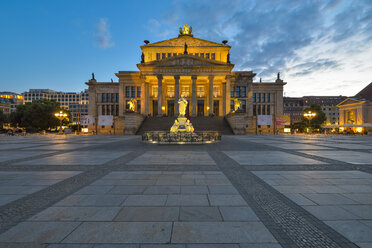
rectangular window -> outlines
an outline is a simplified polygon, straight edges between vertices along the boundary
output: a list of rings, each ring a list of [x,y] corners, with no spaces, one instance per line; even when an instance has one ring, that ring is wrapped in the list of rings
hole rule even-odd
[[[171,98],[173,98],[175,95],[175,87],[173,86],[167,86],[167,96]]]
[[[262,114],[265,115],[266,115],[266,105],[262,105]]]
[[[158,86],[152,86],[151,89],[151,96],[156,98],[158,95]]]
[[[119,105],[116,105],[116,116],[119,116]]]
[[[215,97],[215,98],[219,96],[220,96],[219,88],[221,87],[218,86],[214,86],[213,89],[213,97]]]
[[[112,96],[112,102],[116,102],[116,93],[113,93]]]
[[[101,106],[102,110],[102,115],[103,115],[107,114],[105,112],[105,105],[103,105]]]
[[[177,53],[173,53],[173,56],[177,56]]]
[[[241,100],[242,106],[242,111],[243,109],[245,113],[246,111],[246,100]]]
[[[234,97],[234,87],[231,87],[230,89],[230,93],[231,97]]]
[[[135,95],[136,91],[136,87],[133,87],[132,85],[131,90],[131,97],[133,98],[137,97]]]
[[[262,102],[265,102],[265,93],[262,93]]]
[[[119,93],[116,93],[116,102],[119,102]]]
[[[102,93],[102,102],[106,102],[106,93]]]
[[[260,115],[261,115],[261,105],[257,105],[257,114]]]
[[[240,88],[241,87],[237,86],[235,88],[235,95],[236,97],[240,97]]]
[[[184,95],[184,97],[190,97],[190,87],[188,86],[182,86],[181,89],[181,95]]]
[[[204,58],[204,53],[200,53],[200,57]]]
[[[215,53],[212,53],[211,55],[211,59],[214,60],[215,60]]]
[[[270,93],[267,93],[266,96],[266,101],[269,102],[270,102]]]
[[[141,97],[141,87],[137,87],[137,97]]]
[[[162,53],[162,59],[165,59],[166,57],[166,53]]]
[[[137,112],[140,113],[141,113],[141,101],[139,100],[137,100]]]
[[[126,96],[125,94],[126,98],[128,98],[130,97],[130,87],[128,86],[126,86]]]
[[[234,110],[234,102],[232,99],[230,102],[230,109],[233,110]]]
[[[256,93],[253,93],[253,102],[256,102]]]
[[[204,86],[197,86],[197,97],[204,97],[205,93],[204,95]]]
[[[160,60],[160,53],[156,53],[156,60]]]
[[[261,102],[260,96],[262,95],[259,93],[257,93],[256,97],[257,95],[257,102]]]
[[[209,59],[210,59],[210,53],[206,53],[206,58]]]
[[[171,52],[170,54],[169,52],[167,55],[168,58],[172,56]]]
[[[272,106],[269,105],[267,105],[267,114],[270,115],[271,114],[270,111],[271,113],[270,108]]]
[[[243,86],[241,88],[241,97],[244,97],[245,99],[246,95],[246,88],[247,87]]]

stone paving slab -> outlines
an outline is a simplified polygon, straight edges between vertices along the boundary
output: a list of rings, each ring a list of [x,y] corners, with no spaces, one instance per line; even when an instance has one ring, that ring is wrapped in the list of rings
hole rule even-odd
[[[23,152],[17,151],[0,151],[0,162],[8,161],[18,159],[24,159],[30,157],[42,155],[47,154],[52,152],[48,151],[21,151]]]
[[[224,151],[224,153],[237,162],[241,165],[269,165],[292,164],[294,165],[299,164],[320,164],[324,162],[322,162],[315,160],[294,155],[279,151],[272,151],[268,152],[264,151]]]
[[[109,157],[106,151],[92,150],[88,151],[83,151],[69,152],[52,156],[47,157],[28,161],[24,161],[15,163],[15,165],[78,165],[82,164],[87,165],[100,165],[107,162],[125,155],[129,153],[129,151],[123,151],[119,152],[111,151]]]
[[[64,243],[167,243],[171,240],[172,222],[84,222],[61,242]]]
[[[269,242],[276,243],[275,238],[267,230],[262,223],[258,222],[175,222],[174,224],[172,238],[172,243],[267,243]]]
[[[129,163],[129,165],[144,164],[150,165],[165,164],[186,164],[195,165],[193,164],[202,165],[215,165],[214,161],[210,157],[207,152],[200,152],[194,151],[190,152],[186,151],[174,151],[170,152],[164,151],[149,151]]]
[[[372,162],[372,153],[370,153],[351,151],[346,152],[344,151],[335,151],[331,150],[329,151],[302,151],[302,152],[310,155],[314,155],[318,156],[332,159],[336,160],[353,164],[371,164]]]

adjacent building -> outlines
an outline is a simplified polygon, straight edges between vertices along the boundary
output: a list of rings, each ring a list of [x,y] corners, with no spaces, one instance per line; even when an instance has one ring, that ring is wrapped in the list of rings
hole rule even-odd
[[[304,108],[304,101],[302,97],[284,97],[283,100],[283,109],[284,115],[289,116],[291,125],[298,123],[302,121],[302,117]]]
[[[60,103],[62,109],[70,110],[72,118],[71,122],[80,122],[80,115],[84,115],[88,114],[89,95],[87,90],[83,91],[79,93],[73,92],[64,92],[56,91],[48,89],[31,89],[28,91],[23,93],[24,101],[25,103],[43,99],[55,100],[56,102]]]
[[[357,94],[353,97],[349,97],[337,105],[339,109],[340,115],[340,128],[343,130],[351,130],[355,132],[372,132],[372,83],[369,84]]]
[[[304,106],[305,108],[311,106],[312,104],[316,104],[322,106],[322,110],[325,114],[327,119],[326,118],[325,124],[328,125],[335,124],[339,124],[339,110],[337,106],[340,103],[348,97],[345,96],[304,96],[303,98]]]
[[[0,92],[0,105],[1,103],[0,110],[5,114],[9,114],[15,111],[18,104],[23,104],[23,96],[20,94],[19,94],[12,92]]]
[[[154,43],[147,41],[140,47],[142,52],[141,63],[137,64],[138,71],[120,71],[115,74],[118,78],[118,82],[97,82],[94,77],[86,83],[89,87],[89,114],[95,118],[95,126],[89,127],[100,133],[124,133],[129,126],[129,119],[132,117],[128,102],[133,99],[136,103],[136,112],[144,116],[178,116],[178,99],[182,96],[188,100],[187,115],[192,117],[203,116],[227,116],[232,110],[234,103],[233,99],[238,99],[242,104],[242,109],[245,115],[243,120],[246,133],[252,133],[257,131],[257,115],[270,115],[274,116],[283,114],[283,87],[286,83],[278,75],[276,80],[271,82],[252,82],[256,74],[251,71],[233,71],[234,65],[230,60],[230,47],[226,41],[219,43],[193,37],[190,27],[184,26],[180,31],[178,37]],[[114,116],[113,126],[98,125],[99,116],[110,115]],[[274,126],[266,127],[268,131],[273,132]]]

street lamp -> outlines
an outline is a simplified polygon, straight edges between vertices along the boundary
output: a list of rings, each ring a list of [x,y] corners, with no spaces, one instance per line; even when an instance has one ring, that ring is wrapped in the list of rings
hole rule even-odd
[[[62,111],[55,113],[55,115],[60,121],[60,125],[59,134],[62,134],[63,133],[62,128],[62,124],[63,120],[67,117],[67,114]]]
[[[308,121],[309,129],[310,127],[310,122],[316,115],[316,113],[309,110],[309,111],[303,114],[303,115]]]

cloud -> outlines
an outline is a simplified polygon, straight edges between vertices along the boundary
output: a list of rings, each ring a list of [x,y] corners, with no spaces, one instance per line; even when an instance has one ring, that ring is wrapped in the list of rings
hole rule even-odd
[[[96,29],[95,33],[96,41],[99,46],[103,48],[107,48],[111,47],[115,45],[115,43],[111,41],[111,35],[109,30],[109,26],[107,22],[107,19],[103,18],[100,18],[99,22],[96,25]]]
[[[265,80],[270,81],[276,78],[276,74],[279,70],[287,82],[288,92],[294,92],[298,95],[304,94],[308,91],[319,90],[324,82],[334,86],[335,92],[339,92],[357,87],[372,78],[372,71],[367,69],[372,59],[372,6],[369,0],[350,1],[346,0],[307,1],[287,0],[280,1],[262,0],[251,1],[239,0],[220,1],[208,0],[202,1],[190,0],[186,2],[175,1],[171,7],[164,12],[164,17],[157,20],[161,24],[159,28],[170,30],[164,38],[174,38],[179,26],[185,23],[193,26],[193,32],[195,37],[216,41],[229,40],[228,44],[232,46],[231,53],[231,60],[235,65],[235,70],[252,70]],[[337,88],[337,83],[343,80],[359,80],[360,84],[351,84],[343,89]],[[169,13],[177,13],[177,18],[171,22],[167,21]],[[333,94],[328,91],[321,94]]]

